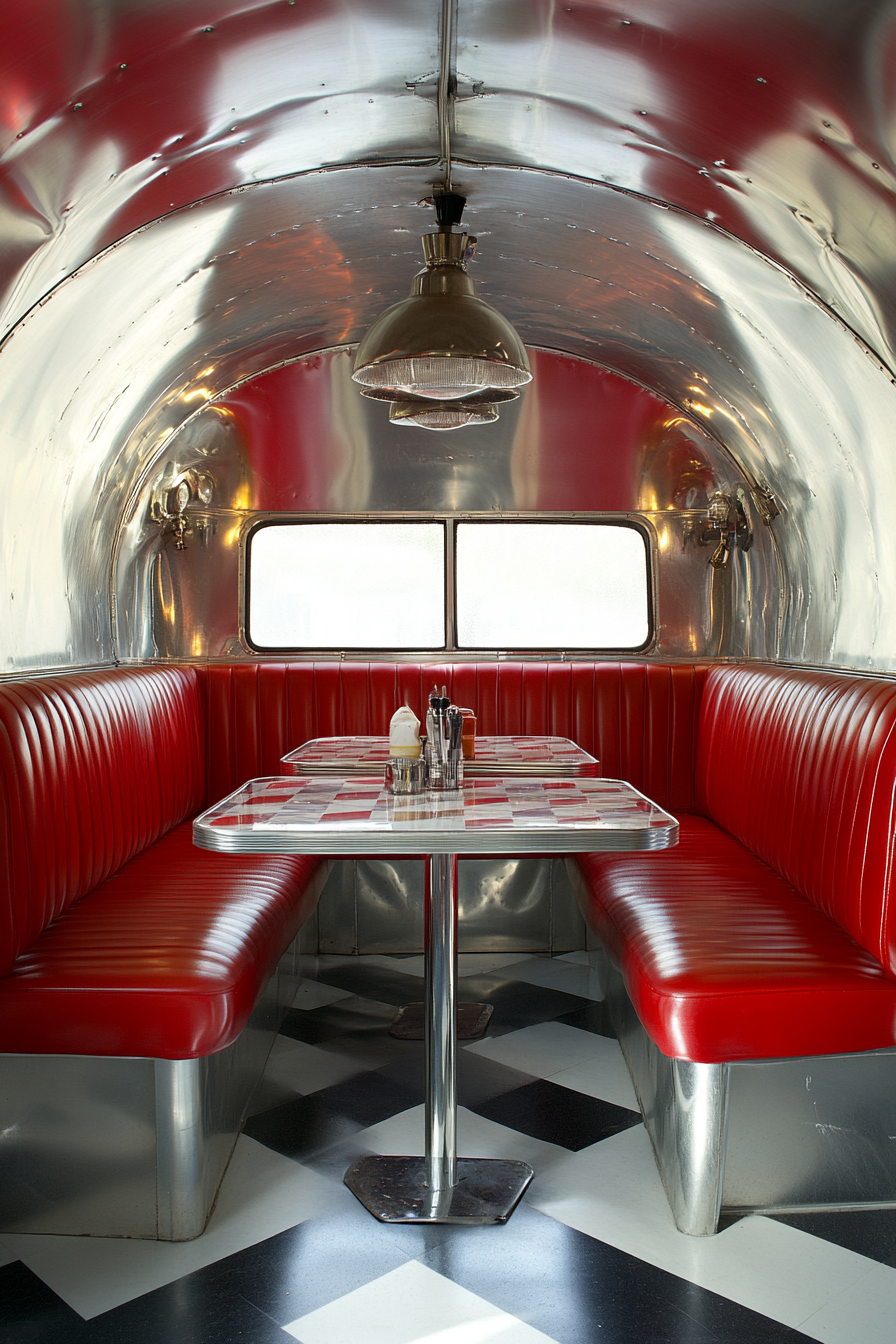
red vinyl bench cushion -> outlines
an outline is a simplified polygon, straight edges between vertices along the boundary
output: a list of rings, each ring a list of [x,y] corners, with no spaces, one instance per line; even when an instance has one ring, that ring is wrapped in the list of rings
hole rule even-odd
[[[762,666],[712,668],[705,681],[698,722],[695,789],[698,817],[683,817],[678,850],[647,856],[589,856],[581,861],[583,912],[622,970],[628,992],[648,1033],[666,1055],[703,1062],[857,1052],[896,1045],[896,913],[892,894],[896,765],[896,682],[833,673]]]
[[[215,1053],[230,1044],[244,1027],[261,990],[317,900],[322,864],[318,858],[216,855],[193,847],[190,821],[207,798],[205,682],[196,668],[151,667],[117,669],[0,683],[0,1052],[138,1056],[183,1059]]]
[[[649,1036],[665,1055],[706,1063],[855,1052],[896,1045],[896,983],[867,951],[738,841],[704,818],[681,816],[679,846],[665,853],[624,855],[592,854],[578,857],[587,888],[583,913],[621,970],[635,1010]]]
[[[92,672],[0,684],[0,976],[8,972],[17,957],[63,911],[174,826],[199,811],[205,793],[205,715],[199,674],[192,668],[158,667]]]
[[[0,1052],[194,1058],[219,1051],[236,1039],[284,951],[315,907],[320,885],[314,881],[323,860],[304,856],[235,856],[199,850],[193,846],[191,822],[175,828],[58,917],[16,962],[10,974],[0,980]]]
[[[698,730],[696,811],[710,818],[765,861],[896,975],[896,902],[893,890],[893,841],[896,812],[896,682],[836,673],[766,667],[722,667],[713,669],[707,679]]]
[[[625,779],[664,807],[689,812],[695,808],[694,777],[697,715],[707,668],[703,666],[613,662],[483,662],[436,664],[329,660],[320,662],[211,664],[204,672],[207,691],[207,751],[208,801],[223,797],[248,779],[279,774],[283,755],[313,738],[351,734],[386,734],[393,711],[406,701],[422,719],[431,686],[445,684],[454,702],[476,710],[479,732],[485,735],[544,734],[570,738],[599,760],[605,777]]]

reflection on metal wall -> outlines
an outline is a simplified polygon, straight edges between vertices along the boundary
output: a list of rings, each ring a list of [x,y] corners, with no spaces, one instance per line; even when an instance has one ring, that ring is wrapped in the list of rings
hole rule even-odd
[[[8,580],[0,589],[0,615],[6,639],[5,667],[94,661],[110,651],[111,556],[122,518],[141,495],[174,432],[208,402],[240,381],[306,350],[349,343],[386,304],[402,296],[418,258],[412,237],[387,259],[376,254],[371,223],[385,207],[394,226],[420,228],[424,172],[361,169],[265,185],[160,221],[85,267],[15,329],[0,353],[0,469],[9,485],[0,502]],[[752,651],[767,647],[764,632],[781,618],[781,657],[887,666],[896,652],[890,594],[896,594],[896,554],[880,550],[896,468],[888,444],[895,391],[888,377],[846,329],[757,254],[697,221],[600,188],[537,174],[490,170],[473,175],[475,208],[492,223],[491,242],[481,248],[479,291],[511,318],[530,346],[559,347],[656,389],[663,400],[722,442],[752,492],[765,481],[783,508],[773,528],[786,588],[779,592],[777,572],[755,563],[745,620]],[[437,436],[376,460],[361,427],[376,409],[337,396],[312,412],[333,421],[332,460],[315,464],[320,478],[331,482],[340,507],[416,507]],[[500,500],[471,488],[461,446],[453,477],[456,507],[495,508]],[[42,557],[59,557],[53,582],[35,579],[32,518],[40,499]],[[586,255],[571,221],[598,210],[603,229],[590,236]],[[499,426],[538,416],[538,393],[511,406]],[[524,440],[514,470],[526,491],[535,479]],[[364,212],[345,212],[343,201],[358,192],[377,196]],[[37,593],[42,619],[23,613],[22,594]],[[124,619],[140,623],[146,612],[125,603]],[[394,428],[402,443],[414,444],[415,429]],[[158,575],[157,602],[167,602],[165,575]],[[507,432],[489,427],[457,433],[486,435]]]
[[[782,263],[838,311],[882,356],[891,351],[896,318],[892,84],[887,75],[894,42],[894,12],[887,0],[756,0],[632,0],[621,8],[604,0],[559,6],[540,0],[457,0],[458,93],[453,145],[460,161],[545,168],[621,187],[709,219]],[[437,154],[434,71],[438,65],[437,0],[330,0],[293,5],[280,0],[102,0],[44,0],[38,21],[27,2],[8,5],[4,16],[3,151],[0,208],[8,223],[2,262],[8,324],[102,247],[171,210],[236,186],[333,165],[434,160]],[[582,215],[579,228],[595,227],[593,216]]]
[[[120,554],[117,580],[119,657],[239,657],[240,542],[246,527],[259,512],[388,512],[410,510],[445,513],[600,512],[641,516],[651,522],[657,544],[658,655],[666,658],[757,653],[746,621],[735,626],[730,608],[740,583],[737,565],[713,572],[708,562],[715,548],[700,538],[715,494],[745,487],[746,480],[712,438],[643,388],[597,367],[546,352],[533,352],[534,386],[523,401],[504,409],[497,425],[445,435],[390,424],[384,408],[361,397],[350,377],[351,354],[340,350],[310,357],[243,385],[200,413],[173,438],[133,506]],[[187,530],[181,538],[170,514],[160,518],[153,506],[178,481],[200,478],[209,481],[208,501],[194,492],[183,513]],[[770,540],[761,535],[742,572],[757,572],[760,588],[770,568]],[[771,651],[775,622],[758,640],[758,654]]]
[[[600,0],[558,7],[541,0],[458,0],[456,184],[469,198],[466,220],[479,236],[477,290],[511,319],[529,345],[592,361],[648,388],[723,447],[732,487],[742,485],[756,543],[722,570],[694,572],[666,518],[670,627],[679,646],[884,669],[896,664],[896,552],[885,543],[896,474],[892,449],[896,242],[891,62],[895,15],[886,0],[753,3],[736,0],[632,0],[623,13]],[[6,17],[0,104],[0,329],[11,332],[0,352],[0,673],[162,652],[221,650],[235,624],[196,584],[186,593],[167,548],[152,554],[139,514],[161,466],[190,448],[176,430],[203,404],[280,363],[352,343],[387,304],[407,293],[434,179],[437,4],[368,0],[306,4],[189,0],[48,0],[39,16],[17,2]],[[503,416],[515,449],[458,447],[451,475],[438,476],[424,446],[385,450],[356,398],[303,405],[310,425],[324,425],[329,457],[306,463],[305,496],[326,489],[342,508],[418,508],[420,494],[456,509],[559,508],[552,498],[591,488],[581,462],[552,447],[538,385]],[[214,580],[223,515],[209,518],[208,581]],[[762,522],[766,487],[781,511],[769,530]],[[260,476],[249,460],[244,485],[255,492]]]
[[[564,953],[585,947],[585,927],[562,859],[490,859],[463,859],[458,868],[458,922],[459,950],[466,953],[505,951]],[[318,908],[319,950],[322,954],[416,954],[424,949],[424,863],[418,859],[363,859],[335,862]]]

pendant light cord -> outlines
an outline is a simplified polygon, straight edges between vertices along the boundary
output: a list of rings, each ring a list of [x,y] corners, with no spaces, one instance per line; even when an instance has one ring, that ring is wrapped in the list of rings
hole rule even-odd
[[[456,86],[455,55],[455,14],[457,0],[442,0],[441,9],[439,71],[437,98],[440,162],[444,165],[446,193],[451,193],[451,119]]]

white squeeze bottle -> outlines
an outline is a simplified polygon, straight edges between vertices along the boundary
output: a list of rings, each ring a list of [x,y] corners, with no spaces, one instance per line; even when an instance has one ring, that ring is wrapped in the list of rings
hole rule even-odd
[[[391,719],[389,737],[389,757],[416,758],[420,756],[421,748],[419,731],[420,727],[419,719],[407,705],[398,709]]]

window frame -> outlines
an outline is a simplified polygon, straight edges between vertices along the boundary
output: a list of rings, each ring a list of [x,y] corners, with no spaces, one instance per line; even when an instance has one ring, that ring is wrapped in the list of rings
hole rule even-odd
[[[240,546],[239,636],[242,646],[252,655],[306,659],[324,656],[363,660],[394,654],[409,660],[418,655],[458,661],[477,661],[490,656],[499,660],[518,658],[539,660],[566,659],[570,654],[579,657],[629,656],[647,653],[657,642],[656,568],[657,538],[651,522],[642,515],[628,512],[562,512],[540,513],[529,512],[432,511],[266,513],[254,516],[243,525]],[[264,646],[254,644],[249,637],[251,558],[251,539],[263,528],[324,523],[393,524],[433,523],[443,525],[445,587],[442,595],[446,644],[438,646]],[[461,646],[457,643],[456,528],[459,523],[517,523],[598,525],[627,528],[638,532],[644,542],[646,570],[647,639],[637,647],[571,645],[563,649],[540,646],[489,647]]]

